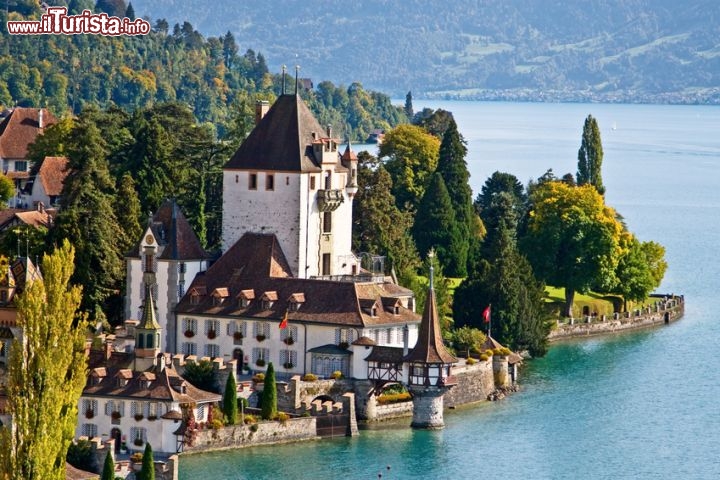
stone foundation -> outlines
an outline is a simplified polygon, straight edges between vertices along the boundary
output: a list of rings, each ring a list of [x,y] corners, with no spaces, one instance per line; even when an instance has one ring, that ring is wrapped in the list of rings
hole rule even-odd
[[[448,389],[443,387],[410,387],[410,391],[413,396],[413,406],[411,427],[419,429],[440,429],[444,428],[443,408],[443,397]]]

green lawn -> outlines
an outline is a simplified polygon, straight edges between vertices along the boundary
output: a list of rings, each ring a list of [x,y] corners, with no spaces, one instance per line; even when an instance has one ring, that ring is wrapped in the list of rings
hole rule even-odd
[[[622,298],[616,295],[605,295],[592,292],[588,294],[582,294],[576,293],[573,306],[573,317],[576,318],[582,317],[583,307],[587,307],[591,313],[596,312],[600,315],[612,315],[615,310],[614,303],[618,308],[622,308]],[[546,302],[551,303],[556,303],[559,309],[561,305],[565,302],[565,289],[560,287],[546,286]],[[654,299],[647,299],[642,302],[628,302],[628,309],[640,308],[644,306],[648,306],[654,302]]]

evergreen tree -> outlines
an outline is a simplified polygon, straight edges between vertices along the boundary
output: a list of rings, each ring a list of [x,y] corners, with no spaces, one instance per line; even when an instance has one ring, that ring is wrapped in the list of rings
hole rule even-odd
[[[471,240],[478,238],[478,232],[474,231],[475,225],[473,218],[474,214],[472,202],[472,191],[469,184],[469,174],[465,158],[467,151],[464,140],[458,131],[456,122],[452,118],[444,134],[440,149],[437,171],[443,178],[449,194],[455,216],[456,227],[460,236],[457,248],[457,255],[445,264],[447,274],[454,277],[463,277],[467,275],[467,258]]]
[[[15,195],[15,185],[13,181],[9,179],[6,175],[0,173],[0,209],[4,209],[7,205],[8,200]]]
[[[136,17],[134,9],[131,2],[129,2],[127,8],[125,12],[125,17],[132,21],[136,20]]]
[[[184,379],[189,382],[194,386],[202,390],[219,393],[219,387],[216,381],[212,363],[209,360],[206,359],[186,364],[183,374]]]
[[[141,210],[140,203],[132,176],[126,172],[121,178],[116,199],[116,210],[118,213],[118,222],[121,227],[121,251],[126,252],[139,240],[143,230],[140,222],[141,216]]]
[[[578,154],[578,159],[577,184],[582,185],[589,184],[593,185],[600,194],[604,196],[605,190],[602,180],[602,172],[603,150],[600,132],[596,119],[592,115],[588,115],[584,123],[581,145]]]
[[[405,102],[404,111],[408,119],[412,119],[414,115],[413,105],[412,100],[412,92],[408,91]]]
[[[429,186],[423,197],[417,212],[412,232],[421,256],[426,256],[430,249],[434,248],[440,262],[443,266],[450,266],[457,268],[460,264],[463,245],[467,245],[458,228],[450,197],[441,174],[436,172],[433,176]]]
[[[140,472],[138,472],[138,480],[155,480],[155,475],[154,458],[152,448],[149,442],[146,442],[146,444],[143,456],[142,465]]]
[[[96,4],[95,10],[99,12],[103,12],[111,16],[122,18],[127,10],[124,0],[98,0]]]
[[[235,380],[235,376],[231,372],[228,376],[223,398],[223,411],[227,425],[234,425],[237,423],[238,411],[237,385]]]
[[[484,220],[487,230],[480,260],[472,267],[469,275],[455,291],[453,308],[456,326],[469,326],[479,328],[486,328],[482,318],[482,311],[488,305],[492,304],[491,320],[492,336],[513,349],[527,349],[535,356],[543,355],[546,350],[546,339],[549,329],[543,309],[544,286],[534,278],[529,262],[518,251],[516,238],[517,218],[511,194],[499,193],[485,212]]]
[[[238,47],[234,37],[229,29],[223,38],[223,59],[224,63],[227,68],[232,68],[238,60]]]
[[[86,382],[87,363],[84,350],[87,322],[78,313],[81,297],[80,287],[70,285],[75,249],[65,240],[53,254],[44,256],[42,263],[43,279],[31,282],[17,301],[18,325],[22,330],[22,341],[15,340],[10,348],[6,388],[8,413],[12,416],[13,428],[0,428],[0,478],[11,480],[65,480],[65,461],[69,446],[74,436],[80,395]]]
[[[417,253],[411,238],[407,238],[406,233],[412,225],[412,217],[409,212],[400,211],[397,207],[392,192],[392,181],[389,174],[380,162],[367,152],[361,152],[358,157],[358,170],[357,174],[358,190],[354,200],[353,215],[353,246],[355,251],[388,256],[389,263],[385,267],[395,269],[396,273],[402,276],[409,270],[414,271],[420,264]]]
[[[109,450],[106,455],[103,467],[102,473],[101,480],[115,480],[115,467],[111,452]]]
[[[261,418],[265,420],[270,420],[274,419],[278,412],[277,405],[277,388],[273,363],[269,362],[266,370],[261,402]]]
[[[504,192],[510,194],[513,201],[518,218],[522,217],[527,200],[522,183],[513,174],[496,171],[485,182],[476,198],[474,204],[476,212],[482,216],[482,212],[490,208],[491,204],[497,195]]]
[[[90,314],[91,320],[102,321],[106,319],[104,308],[109,304],[111,295],[117,295],[123,279],[122,246],[118,233],[121,229],[117,221],[114,205],[115,185],[110,175],[106,158],[106,144],[94,122],[92,114],[83,114],[75,123],[71,132],[68,150],[70,173],[64,183],[61,200],[61,206],[53,233],[56,239],[70,239],[78,250],[75,259],[76,267],[73,280],[83,286],[83,309]],[[120,312],[109,312],[113,317]]]

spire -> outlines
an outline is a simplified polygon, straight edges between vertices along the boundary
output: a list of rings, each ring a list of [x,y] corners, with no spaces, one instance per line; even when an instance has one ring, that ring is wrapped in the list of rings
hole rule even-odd
[[[428,257],[430,262],[429,271],[429,287],[430,291],[434,291],[434,259],[435,255],[434,248],[431,248],[429,252],[428,253]]]
[[[286,65],[283,64],[281,68],[282,70],[282,86],[281,95],[285,95],[286,75]]]
[[[430,283],[428,289],[425,306],[416,345],[403,360],[406,362],[418,362],[432,364],[451,364],[457,362],[457,358],[448,352],[443,343],[437,309],[435,291],[433,285],[434,277],[433,279],[432,253],[433,257],[435,252],[431,251],[428,255],[431,259],[430,268]]]
[[[151,286],[146,283],[145,288],[145,297],[143,303],[143,309],[142,318],[138,327],[137,328],[149,330],[147,329],[159,330],[161,327],[156,319],[155,307],[152,292]]]

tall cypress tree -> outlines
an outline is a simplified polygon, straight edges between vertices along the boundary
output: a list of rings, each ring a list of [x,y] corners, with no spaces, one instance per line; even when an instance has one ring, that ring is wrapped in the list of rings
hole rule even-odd
[[[603,158],[603,150],[600,132],[596,119],[592,115],[588,115],[584,123],[581,145],[578,154],[578,170],[576,176],[578,185],[592,184],[600,194],[604,196],[605,190],[602,180],[602,175],[601,171]]]
[[[437,170],[442,176],[448,191],[455,215],[455,219],[461,240],[457,247],[457,258],[447,265],[447,274],[451,276],[464,277],[467,273],[467,256],[471,240],[477,236],[474,230],[474,214],[472,200],[472,191],[469,184],[469,174],[465,158],[467,151],[464,140],[458,131],[456,122],[452,118],[443,136],[441,145]]]
[[[273,363],[269,361],[265,376],[261,402],[261,418],[265,420],[272,420],[276,415],[278,411],[277,408],[277,387]]]
[[[115,467],[111,452],[109,450],[106,455],[102,472],[101,480],[115,480]]]
[[[155,476],[154,459],[152,448],[149,442],[147,442],[144,451],[141,470],[138,474],[138,480],[155,480]]]
[[[449,194],[442,177],[437,171],[433,176],[429,186],[419,205],[412,231],[420,254],[424,257],[431,248],[435,249],[441,263],[447,271],[457,272],[466,257],[462,257],[461,252],[464,242],[455,220],[455,215]]]
[[[223,413],[224,413],[227,425],[235,425],[237,422],[238,410],[237,387],[234,374],[230,373],[227,380],[223,397]]]
[[[140,222],[142,213],[140,203],[133,178],[127,171],[120,180],[118,191],[116,198],[116,210],[118,217],[118,222],[122,229],[122,238],[121,251],[126,252],[134,244],[139,240],[142,233],[142,226]]]

